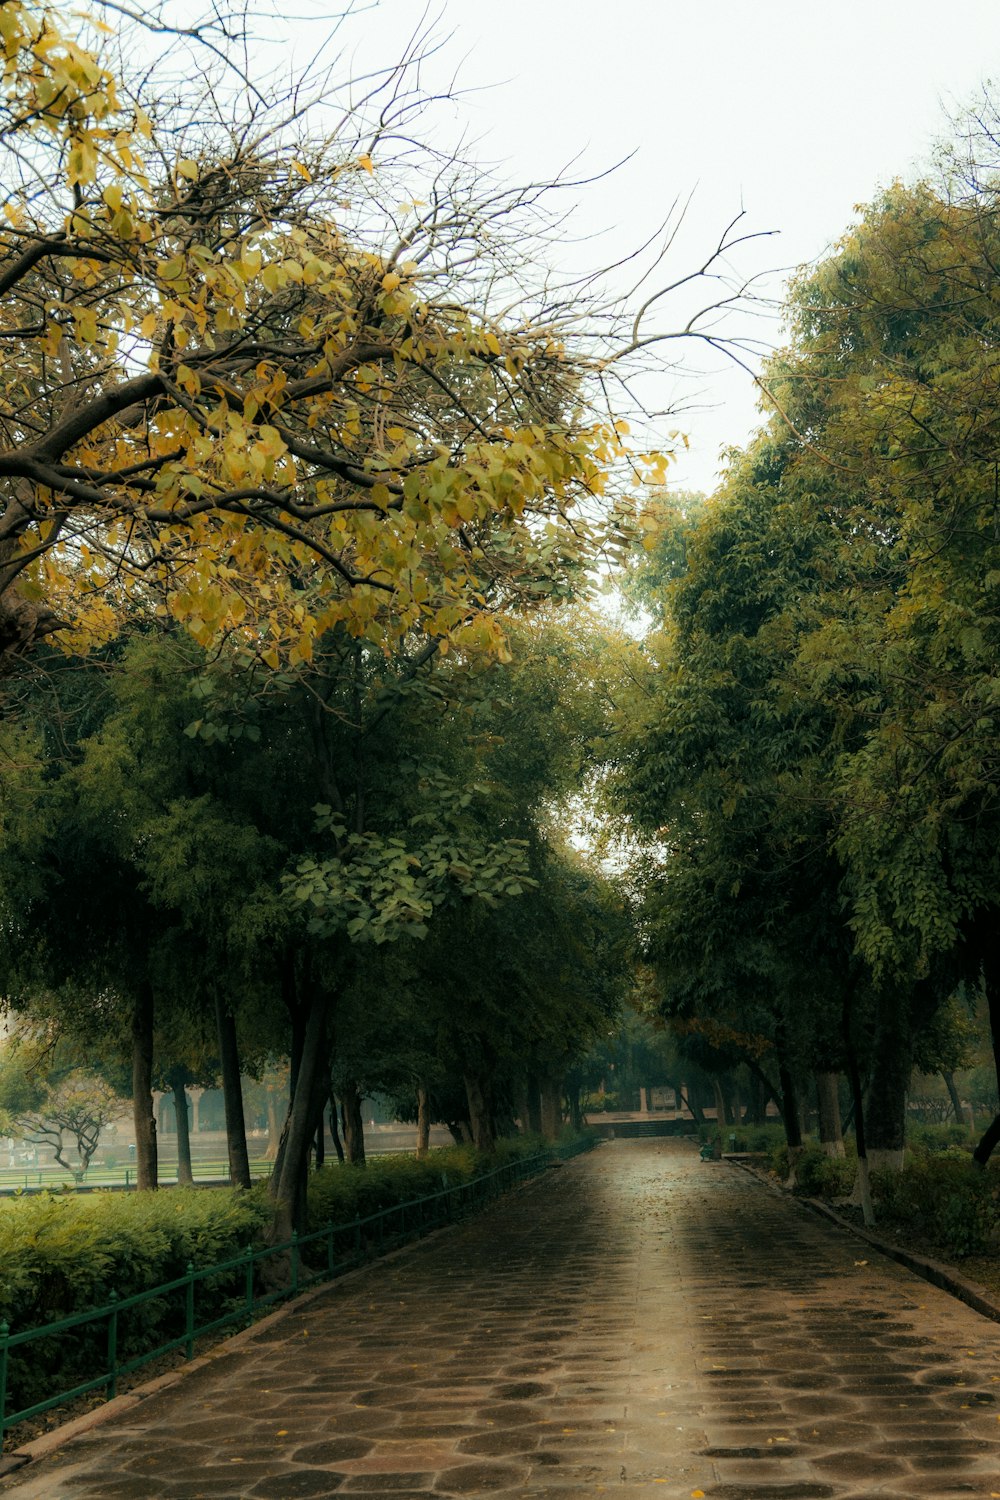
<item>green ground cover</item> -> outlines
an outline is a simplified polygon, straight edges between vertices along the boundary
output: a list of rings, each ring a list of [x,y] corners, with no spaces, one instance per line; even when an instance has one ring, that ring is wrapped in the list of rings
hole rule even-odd
[[[14,1167],[0,1167],[0,1192],[36,1192],[41,1189],[55,1192],[75,1187],[72,1174],[56,1163],[42,1165],[19,1164]],[[127,1161],[110,1165],[94,1163],[87,1172],[83,1184],[86,1188],[131,1188],[135,1186],[137,1168]],[[226,1158],[196,1159],[192,1168],[195,1181],[225,1181],[229,1174],[229,1166]],[[270,1174],[271,1163],[262,1158],[250,1158],[251,1174],[257,1179]],[[176,1179],[176,1162],[161,1163],[160,1178],[161,1185],[172,1185]]]

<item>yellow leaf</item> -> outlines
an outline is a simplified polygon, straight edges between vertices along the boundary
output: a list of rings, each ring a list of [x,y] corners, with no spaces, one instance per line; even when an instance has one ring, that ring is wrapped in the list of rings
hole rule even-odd
[[[262,660],[274,670],[277,670],[280,664],[280,658],[278,652],[274,647],[262,653]],[[284,1435],[281,1432],[277,1435]]]
[[[177,175],[188,180],[196,180],[199,174],[198,163],[193,159],[187,158],[180,161],[177,168]]]
[[[293,159],[290,163],[291,170],[295,172],[307,182],[311,182],[312,178],[310,173],[306,167],[299,161]]]
[[[154,334],[157,326],[157,315],[149,312],[140,324],[140,332],[143,337],[148,338]]]
[[[358,156],[357,160],[359,165],[369,174],[373,174],[374,168],[371,157],[366,153]]]
[[[493,354],[498,355],[501,353],[501,347],[497,337],[493,332],[488,332],[485,336],[485,342],[488,348]]]

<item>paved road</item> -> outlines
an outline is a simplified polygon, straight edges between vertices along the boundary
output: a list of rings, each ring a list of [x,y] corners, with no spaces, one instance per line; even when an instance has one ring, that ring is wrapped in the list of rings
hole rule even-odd
[[[1000,1496],[1000,1328],[729,1165],[702,1162],[686,1142],[615,1141],[524,1188],[477,1219],[352,1278],[248,1338],[181,1382],[0,1486],[3,1500],[244,1500],[364,1496],[369,1500],[423,1500],[484,1495],[500,1500],[576,1500],[601,1495],[630,1500],[885,1500]]]

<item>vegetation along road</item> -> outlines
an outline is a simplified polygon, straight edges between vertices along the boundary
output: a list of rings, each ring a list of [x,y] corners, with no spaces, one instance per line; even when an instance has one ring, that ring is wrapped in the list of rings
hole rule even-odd
[[[482,1216],[298,1304],[277,1320],[227,1345],[202,1367],[9,1479],[1,1492],[15,1500],[195,1500],[199,1497],[434,1497],[476,1495],[560,1500],[606,1493],[623,1499],[842,1500],[996,1495],[1000,1463],[1000,1328],[728,1164],[702,1162],[690,1144],[670,1141],[612,1142],[497,1204]]]

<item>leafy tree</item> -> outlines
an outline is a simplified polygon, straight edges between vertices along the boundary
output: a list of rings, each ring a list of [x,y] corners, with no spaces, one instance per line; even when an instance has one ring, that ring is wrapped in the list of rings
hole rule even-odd
[[[25,0],[3,6],[4,87],[0,115],[7,216],[0,237],[0,328],[10,358],[0,413],[0,474],[4,487],[0,640],[9,653],[71,626],[77,646],[113,634],[122,593],[150,595],[203,642],[240,631],[264,660],[308,660],[317,640],[335,626],[391,650],[417,626],[434,639],[497,642],[496,603],[564,590],[569,576],[619,530],[613,507],[598,503],[624,434],[591,400],[587,382],[600,375],[600,398],[630,359],[663,338],[620,307],[557,291],[539,256],[551,223],[539,186],[509,189],[419,143],[418,54],[389,69],[332,135],[320,74],[260,88],[240,73],[239,39],[189,26],[221,62],[200,94],[176,86],[176,57],[150,54],[149,34],[102,37],[104,26]],[[728,231],[705,265],[682,282],[714,277],[733,240]],[[156,34],[170,33],[169,17],[155,8],[147,19]],[[634,463],[658,475],[664,459],[636,453]],[[132,54],[136,68],[124,77],[116,64]]]
[[[975,985],[982,973],[992,1005],[994,1042],[1000,1033],[1000,987],[997,982],[997,789],[993,705],[996,659],[995,409],[988,393],[995,383],[997,324],[989,287],[998,231],[995,159],[987,153],[987,164],[961,180],[892,189],[870,207],[828,261],[797,288],[793,347],[774,370],[773,390],[798,467],[813,477],[826,470],[824,518],[835,541],[844,598],[828,597],[803,654],[799,683],[863,720],[863,731],[836,768],[837,848],[858,949],[873,973],[892,985],[931,982],[942,1000],[962,977]],[[986,1136],[976,1156],[985,1161],[995,1139]]]
[[[30,1145],[48,1147],[58,1163],[71,1173],[78,1184],[83,1181],[97,1147],[102,1129],[121,1113],[122,1097],[108,1081],[80,1066],[63,1040],[27,1031],[6,1045],[0,1064],[0,1118],[6,1131],[19,1135]]]
[[[996,317],[991,291],[998,222],[995,147],[980,137],[978,167],[938,185],[894,186],[869,207],[826,262],[802,276],[793,291],[789,347],[771,362],[765,382],[775,415],[747,454],[739,458],[683,556],[679,581],[663,588],[677,550],[669,516],[659,559],[652,510],[647,593],[660,594],[663,626],[646,647],[659,669],[636,692],[622,750],[624,803],[657,852],[648,865],[642,920],[650,950],[664,967],[674,1009],[728,1024],[732,1009],[759,1005],[757,1029],[800,1060],[829,1066],[839,1052],[853,1078],[858,1122],[866,1073],[868,1128],[875,1146],[902,1148],[905,1092],[912,1063],[940,1051],[943,1006],[962,978],[998,997],[995,732],[996,440]],[[984,1161],[995,1138],[988,1133],[976,1154]]]

